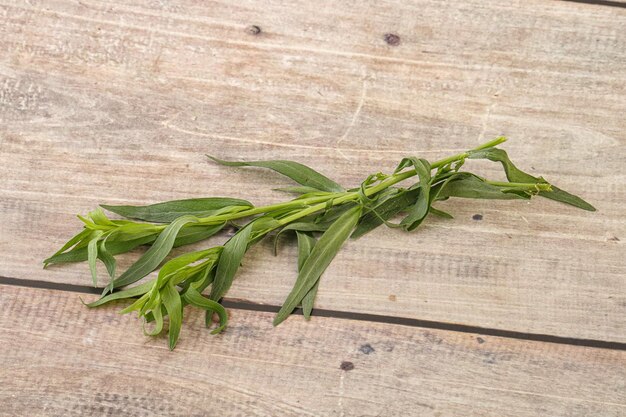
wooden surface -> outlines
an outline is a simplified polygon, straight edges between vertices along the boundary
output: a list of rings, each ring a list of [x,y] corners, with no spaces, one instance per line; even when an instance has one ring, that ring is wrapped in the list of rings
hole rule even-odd
[[[136,319],[118,315],[116,306],[105,308],[95,314],[79,305],[76,293],[0,286],[0,301],[5,307],[0,312],[3,323],[16,323],[8,327],[3,326],[0,338],[3,347],[0,398],[3,404],[0,415],[47,415],[151,415],[200,416],[204,415],[271,416],[445,416],[596,415],[621,417],[626,411],[626,388],[623,368],[626,358],[624,351],[544,344],[472,334],[325,318],[317,320],[315,328],[293,321],[273,329],[268,313],[233,311],[233,325],[225,334],[212,338],[203,327],[203,316],[195,311],[186,318],[183,336],[174,354],[168,351],[163,339],[146,339],[140,332]]]
[[[519,166],[587,199],[599,209],[591,214],[549,201],[448,201],[440,206],[455,215],[455,220],[430,219],[412,235],[384,229],[346,245],[322,279],[316,306],[327,309],[606,342],[626,343],[626,266],[624,262],[626,179],[626,8],[556,1],[366,2],[188,2],[0,1],[0,277],[89,286],[88,268],[81,264],[41,271],[41,262],[81,227],[75,216],[103,203],[140,204],[172,199],[217,195],[247,197],[259,205],[285,198],[271,188],[288,184],[282,177],[264,171],[226,168],[207,163],[204,153],[235,159],[294,159],[308,164],[351,187],[374,171],[390,171],[402,156],[417,155],[433,160],[468,148],[502,133],[511,139],[505,146]],[[290,414],[342,415],[374,415],[624,415],[626,368],[623,352],[500,338],[489,339],[488,347],[510,359],[505,363],[485,363],[474,335],[316,317],[309,324],[297,317],[270,331],[271,314],[234,310],[228,334],[213,339],[190,318],[181,348],[166,354],[164,341],[144,339],[135,318],[119,318],[109,309],[87,312],[73,294],[1,287],[3,337],[11,355],[0,359],[8,387],[2,384],[11,415],[103,414],[142,408],[144,415],[208,415],[228,397],[227,415]],[[270,245],[260,245],[249,253],[228,297],[275,305],[281,304],[295,280],[295,249],[286,242],[277,258],[265,258]],[[117,397],[106,397],[105,382],[125,365],[139,374],[172,386],[151,397],[132,373],[119,376]],[[370,337],[407,347],[400,356],[358,355],[359,342]],[[167,403],[165,392],[192,393],[189,403]],[[491,178],[501,175],[497,166],[477,162],[478,170]],[[357,368],[347,373],[337,369],[344,357],[352,357]],[[179,366],[194,363],[192,377],[178,379]],[[222,395],[223,381],[208,381],[214,371],[233,388]],[[307,391],[318,382],[335,398]],[[434,349],[428,334],[450,341]],[[386,32],[399,35],[398,45],[385,43]],[[83,374],[80,366],[105,372],[100,375]],[[112,362],[113,343],[124,355]],[[341,391],[340,376],[354,385]],[[51,318],[66,315],[69,327]],[[312,357],[311,366],[299,366],[303,357]],[[362,375],[360,359],[371,361]],[[252,34],[249,25],[259,25],[261,33]]]

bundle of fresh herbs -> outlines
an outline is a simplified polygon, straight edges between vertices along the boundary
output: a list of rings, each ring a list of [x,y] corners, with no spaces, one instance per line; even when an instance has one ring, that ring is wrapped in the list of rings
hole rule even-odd
[[[45,265],[88,260],[94,287],[97,283],[96,263],[98,259],[103,262],[111,278],[100,299],[87,306],[96,307],[114,300],[128,299],[133,302],[122,313],[136,312],[155,326],[145,334],[156,335],[163,332],[165,317],[168,317],[169,347],[173,350],[179,337],[184,308],[189,305],[205,310],[207,327],[216,313],[220,324],[212,333],[221,332],[227,325],[227,314],[220,301],[229,289],[246,251],[253,245],[271,234],[276,242],[282,233],[296,233],[298,245],[298,275],[294,286],[274,320],[275,325],[281,323],[300,305],[307,320],[311,315],[320,277],[348,237],[358,238],[383,224],[407,231],[417,228],[428,214],[451,218],[450,214],[434,207],[434,203],[453,197],[487,199],[527,199],[538,195],[591,211],[596,210],[587,202],[517,168],[510,160],[505,151],[495,147],[507,139],[500,137],[471,150],[431,163],[425,159],[410,157],[402,159],[392,175],[377,173],[368,176],[358,187],[347,190],[329,178],[300,163],[281,160],[245,162],[229,162],[210,157],[215,162],[229,166],[248,166],[269,168],[294,180],[299,185],[282,190],[299,195],[290,201],[256,208],[249,201],[232,198],[202,198],[172,201],[145,206],[101,206],[105,209],[130,220],[110,220],[100,208],[79,219],[84,223],[83,230],[71,239],[56,253],[44,261]],[[186,253],[162,263],[173,248],[203,240],[217,233],[229,224],[237,224],[238,230],[224,245]],[[467,160],[484,159],[501,163],[509,182],[491,181],[461,169]],[[116,277],[116,256],[143,245],[150,246],[137,261],[120,275]],[[162,265],[156,278],[130,288],[121,289],[137,282]],[[415,176],[419,180],[405,188],[396,185]],[[397,224],[390,221],[402,213],[403,219]],[[211,287],[207,296],[202,293]]]

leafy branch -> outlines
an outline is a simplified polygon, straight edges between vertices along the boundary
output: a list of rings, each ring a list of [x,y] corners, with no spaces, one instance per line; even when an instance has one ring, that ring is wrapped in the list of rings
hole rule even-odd
[[[105,264],[110,280],[100,299],[87,305],[96,307],[115,300],[133,301],[122,313],[136,312],[148,322],[153,322],[152,330],[143,330],[148,336],[162,333],[167,316],[170,350],[175,347],[180,333],[184,307],[190,305],[205,310],[207,327],[212,326],[214,314],[218,316],[219,324],[212,333],[220,333],[227,325],[227,313],[219,301],[228,292],[247,249],[264,238],[273,235],[276,245],[282,233],[296,233],[298,245],[298,275],[294,286],[274,320],[274,325],[281,323],[301,304],[306,319],[310,318],[321,275],[349,237],[358,238],[382,225],[412,231],[430,214],[452,219],[450,214],[433,207],[434,203],[453,197],[485,199],[527,199],[537,195],[591,211],[595,210],[589,203],[517,168],[510,160],[505,151],[496,147],[507,139],[500,137],[471,150],[431,163],[423,158],[405,157],[391,174],[376,173],[369,176],[356,188],[346,189],[313,169],[296,162],[279,160],[271,161],[231,162],[208,156],[221,165],[269,168],[290,178],[300,185],[281,190],[298,195],[294,199],[276,204],[257,207],[245,200],[219,197],[178,200],[144,206],[123,206],[101,205],[104,209],[121,216],[124,220],[111,219],[99,208],[79,218],[84,224],[84,228],[53,255],[44,261],[44,265],[88,261],[94,286],[97,286],[97,260]],[[173,248],[200,241],[216,234],[228,224],[243,220],[247,221],[224,245],[187,253],[164,262]],[[467,160],[484,159],[502,164],[508,182],[492,181],[461,169]],[[128,252],[140,246],[149,247],[126,271],[117,276],[115,255]],[[125,289],[154,271],[161,266],[156,278]],[[416,176],[418,181],[405,188],[396,185]],[[405,213],[398,224],[391,221],[401,213]],[[202,294],[210,287],[209,295]]]

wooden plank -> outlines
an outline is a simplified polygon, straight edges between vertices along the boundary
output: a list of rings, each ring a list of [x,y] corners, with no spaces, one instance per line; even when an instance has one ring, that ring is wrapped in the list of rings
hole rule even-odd
[[[193,310],[185,320],[181,342],[175,351],[168,352],[164,338],[151,339],[142,335],[140,323],[134,317],[117,315],[118,306],[91,311],[82,306],[75,293],[2,286],[0,292],[1,339],[4,353],[0,356],[0,400],[3,405],[0,415],[140,415],[310,416],[443,416],[456,415],[479,416],[620,416],[626,409],[626,352],[524,341],[453,332],[318,317],[307,323],[295,319],[273,329],[268,313],[233,311],[229,329],[221,336],[212,336],[203,327],[203,317]]]
[[[625,10],[562,2],[468,2],[452,4],[423,0],[415,2],[361,2],[358,6],[321,2],[293,5],[215,2],[209,7],[189,1],[167,6],[138,2],[102,4],[91,1],[47,3],[45,8],[1,1],[0,54],[0,173],[1,275],[79,284],[90,282],[84,264],[40,272],[39,263],[79,228],[73,216],[102,203],[144,203],[195,196],[233,194],[262,204],[285,198],[269,189],[287,182],[266,172],[234,170],[207,164],[204,152],[232,158],[283,158],[304,161],[348,185],[355,185],[369,173],[392,168],[402,156],[416,153],[434,160],[504,132],[513,139],[506,147],[521,166],[585,197],[600,209],[597,213],[580,212],[548,201],[520,202],[449,201],[441,207],[457,215],[454,221],[431,219],[414,235],[384,229],[347,246],[322,279],[318,307],[402,316],[572,337],[626,342],[626,267],[623,262],[625,177],[622,170],[626,140]],[[252,251],[229,296],[280,305],[294,281],[294,248],[285,247],[278,258],[265,259],[268,244]],[[402,38],[398,46],[386,45],[382,34],[394,32]],[[494,165],[478,164],[484,175],[497,176]],[[257,23],[263,31],[255,37],[244,29]],[[483,221],[471,220],[474,213],[483,215]]]

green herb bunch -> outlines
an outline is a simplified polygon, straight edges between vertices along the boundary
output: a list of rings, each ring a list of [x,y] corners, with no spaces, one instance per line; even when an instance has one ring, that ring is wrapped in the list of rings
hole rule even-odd
[[[527,199],[537,195],[592,211],[596,210],[587,202],[517,168],[510,160],[505,151],[496,147],[507,139],[500,137],[471,150],[431,163],[424,159],[412,157],[403,158],[392,174],[377,173],[368,176],[358,187],[346,189],[327,177],[300,163],[282,160],[243,162],[229,162],[210,157],[215,162],[229,166],[248,166],[269,168],[294,180],[299,185],[281,190],[298,195],[292,200],[259,208],[245,200],[230,198],[203,198],[171,201],[147,206],[100,206],[129,220],[109,219],[100,208],[79,219],[84,223],[83,230],[71,239],[56,253],[44,261],[45,265],[88,260],[94,286],[97,286],[96,264],[98,259],[106,266],[110,279],[100,299],[87,305],[96,307],[115,300],[127,299],[133,302],[121,313],[136,312],[148,322],[155,322],[151,331],[143,331],[149,335],[161,334],[167,316],[170,350],[175,347],[180,333],[184,307],[190,305],[205,310],[207,327],[212,326],[214,313],[219,317],[219,326],[211,332],[219,334],[226,326],[228,316],[220,301],[229,289],[246,252],[252,245],[269,236],[273,236],[276,244],[280,235],[287,232],[296,233],[298,245],[298,275],[294,286],[274,320],[274,325],[281,323],[300,305],[307,320],[311,315],[320,277],[348,238],[357,238],[382,225],[410,231],[418,227],[429,214],[447,218],[451,215],[433,206],[436,202],[453,197],[487,199]],[[224,245],[187,253],[163,262],[173,248],[200,241],[216,234],[227,225],[234,225],[239,229]],[[484,159],[502,163],[508,182],[491,181],[461,169],[470,159]],[[115,256],[132,250],[140,246],[148,246],[147,251],[121,275],[117,276]],[[148,275],[161,266],[157,276],[150,281],[125,289]],[[396,185],[416,176],[418,181],[405,187]],[[398,224],[391,221],[400,214],[404,215]]]

